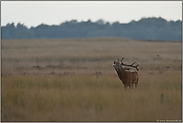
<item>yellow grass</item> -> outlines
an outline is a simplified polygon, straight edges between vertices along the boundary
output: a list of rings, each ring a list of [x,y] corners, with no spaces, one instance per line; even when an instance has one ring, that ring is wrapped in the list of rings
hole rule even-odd
[[[13,40],[2,40],[2,59],[1,104],[1,115],[2,121],[147,121],[168,120],[182,120],[182,86],[181,79],[182,81],[181,47],[181,43],[175,42],[157,42],[135,41],[129,39],[117,38],[92,38],[90,39],[67,39]],[[131,63],[134,61],[140,62],[140,78],[138,88],[125,90],[122,83],[119,79],[112,65],[114,60],[125,57],[124,62]]]

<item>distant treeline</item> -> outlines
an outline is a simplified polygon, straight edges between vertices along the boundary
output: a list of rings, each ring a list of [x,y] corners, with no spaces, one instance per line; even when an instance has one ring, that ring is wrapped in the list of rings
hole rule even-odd
[[[139,40],[166,40],[181,41],[182,39],[182,21],[178,20],[179,21],[168,21],[160,17],[161,18],[156,18],[152,17],[154,18],[142,18],[141,20],[137,21],[132,21],[128,23],[122,23],[116,22],[112,23],[106,22],[105,21],[101,19],[95,22],[91,22],[90,20],[86,21],[79,22],[76,20],[67,21],[58,25],[52,25],[50,26],[45,24],[41,24],[36,27],[27,28],[26,26],[20,23],[18,23],[15,27],[14,23],[8,24],[6,26],[2,26],[1,29],[1,39],[30,39],[51,38],[80,38],[101,37],[121,37],[134,39]]]

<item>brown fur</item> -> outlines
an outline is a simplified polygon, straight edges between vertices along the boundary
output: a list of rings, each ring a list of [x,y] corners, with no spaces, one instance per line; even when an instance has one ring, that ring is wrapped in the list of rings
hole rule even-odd
[[[129,87],[132,88],[133,86],[134,83],[136,88],[137,87],[139,78],[139,76],[137,72],[138,71],[132,71],[126,70],[124,66],[123,66],[118,62],[114,61],[114,64],[113,65],[118,75],[118,76],[123,83],[125,88]]]

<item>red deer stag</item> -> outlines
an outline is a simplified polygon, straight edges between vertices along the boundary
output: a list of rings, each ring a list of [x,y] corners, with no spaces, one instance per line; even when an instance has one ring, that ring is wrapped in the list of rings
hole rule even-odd
[[[117,73],[119,78],[123,83],[125,88],[129,87],[132,88],[133,88],[133,84],[135,84],[135,87],[137,87],[139,78],[138,72],[137,71],[139,70],[137,67],[139,66],[139,62],[136,66],[132,66],[137,62],[135,62],[130,65],[128,65],[122,62],[122,60],[125,58],[123,58],[121,59],[121,63],[120,63],[118,58],[118,61],[114,61],[114,64],[113,65]],[[125,66],[136,68],[136,71],[130,71],[131,68],[126,68]]]

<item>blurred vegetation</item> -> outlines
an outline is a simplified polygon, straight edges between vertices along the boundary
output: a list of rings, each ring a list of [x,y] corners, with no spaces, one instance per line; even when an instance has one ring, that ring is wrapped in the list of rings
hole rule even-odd
[[[111,23],[105,21],[101,19],[95,22],[92,22],[91,20],[79,22],[76,20],[67,21],[58,25],[51,25],[41,24],[36,27],[27,28],[24,24],[19,23],[15,26],[14,22],[1,27],[1,35],[2,35],[1,39],[38,39],[49,38],[47,39],[56,38],[84,38],[89,37],[87,38],[96,37],[121,37],[134,39],[139,40],[168,40],[181,41],[182,39],[182,21],[179,20],[175,21],[168,21],[162,18],[158,18],[152,17],[154,18],[143,18],[138,21],[134,21],[134,20],[126,24],[117,22]]]

